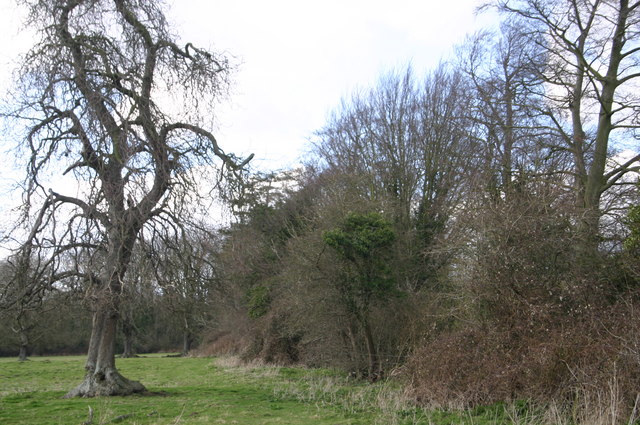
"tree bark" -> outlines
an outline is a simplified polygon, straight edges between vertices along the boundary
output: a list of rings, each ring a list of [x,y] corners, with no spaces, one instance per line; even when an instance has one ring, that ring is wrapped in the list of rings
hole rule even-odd
[[[629,14],[628,0],[619,0],[620,9],[616,18],[616,25],[612,40],[612,44],[606,74],[597,78],[600,84],[598,101],[600,107],[593,156],[589,170],[584,177],[583,210],[580,226],[580,233],[581,255],[585,255],[588,261],[597,257],[600,238],[599,220],[602,214],[600,209],[601,197],[607,186],[607,179],[605,175],[609,147],[610,135],[613,129],[614,101],[616,90],[620,85],[619,68],[624,56],[622,52],[626,41],[627,21]],[[583,72],[584,65],[579,69]]]
[[[379,361],[378,354],[373,335],[369,321],[366,317],[362,321],[362,322],[367,348],[368,357],[369,363],[369,368],[368,370],[369,378],[372,382],[378,380],[381,375],[381,370]]]
[[[182,355],[184,356],[188,354],[191,350],[192,342],[193,342],[193,338],[190,331],[189,330],[185,330],[183,334],[183,344]]]
[[[102,327],[104,324],[104,313],[101,309],[97,309],[94,313],[92,323],[92,331],[89,344],[87,356],[87,360],[85,364],[85,369],[88,373],[92,373],[96,368],[99,346],[102,333]]]
[[[90,347],[87,360],[85,377],[82,383],[65,395],[65,398],[125,395],[146,391],[141,383],[127,379],[118,372],[115,365],[115,341],[117,326],[117,312],[114,308],[107,311],[97,311],[94,315]]]
[[[134,326],[127,320],[122,319],[122,323],[123,343],[123,353],[121,354],[121,358],[130,358],[136,356],[133,346],[134,346]]]
[[[117,371],[115,364],[115,347],[120,301],[122,290],[121,282],[126,272],[129,262],[134,239],[138,231],[134,226],[125,231],[118,232],[114,229],[110,234],[113,242],[110,246],[110,251],[105,262],[107,272],[98,282],[97,306],[94,315],[90,342],[86,365],[86,373],[83,382],[73,390],[66,394],[64,398],[124,395],[145,391],[145,387],[140,382],[128,380]]]
[[[19,361],[26,361],[28,356],[28,347],[29,341],[27,333],[25,329],[21,328],[20,331],[20,342]]]
[[[133,348],[133,336],[131,335],[125,335],[123,342],[123,351],[121,355],[121,358],[129,358],[136,357],[136,354]]]
[[[351,324],[349,324],[345,333],[345,337],[348,345],[351,359],[354,370],[359,373],[360,365],[361,365],[359,353],[353,327]]]

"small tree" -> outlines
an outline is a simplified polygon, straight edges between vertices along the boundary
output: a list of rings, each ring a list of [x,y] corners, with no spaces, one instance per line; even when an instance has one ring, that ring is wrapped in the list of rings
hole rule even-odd
[[[179,327],[182,332],[182,355],[188,355],[199,331],[207,321],[208,314],[211,310],[210,301],[217,282],[216,268],[212,256],[214,252],[215,236],[210,232],[203,230],[198,233],[182,234],[176,238],[166,238],[158,242],[152,248],[152,267],[155,272],[155,280],[162,294],[161,301],[163,305],[172,315],[175,321],[179,321]]]
[[[23,250],[19,255],[15,255],[0,263],[0,312],[4,319],[11,323],[11,328],[19,340],[19,361],[27,360],[30,345],[33,341],[33,332],[38,327],[39,317],[45,310],[44,304],[47,293],[52,289],[48,282],[52,270],[42,263],[41,259],[32,256],[30,250]]]
[[[394,290],[394,282],[392,278],[388,260],[391,246],[395,239],[395,234],[390,223],[378,213],[373,212],[367,214],[349,213],[338,227],[323,234],[323,239],[326,244],[335,250],[342,261],[342,267],[339,280],[335,284],[348,311],[362,328],[365,337],[369,359],[369,375],[371,379],[376,379],[381,372],[379,358],[370,323],[369,313],[372,303],[376,300],[380,300],[392,294]]]

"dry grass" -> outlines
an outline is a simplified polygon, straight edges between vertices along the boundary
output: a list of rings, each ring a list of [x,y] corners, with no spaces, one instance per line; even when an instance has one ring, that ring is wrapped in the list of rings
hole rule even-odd
[[[262,360],[244,361],[238,356],[223,356],[212,359],[213,366],[223,369],[233,369],[233,373],[270,380],[288,373],[292,375],[290,380],[280,381],[273,387],[273,394],[276,399],[285,400],[290,399],[317,406],[318,408],[337,407],[346,414],[356,416],[365,412],[376,412],[373,425],[413,425],[431,423],[425,410],[416,406],[415,402],[407,391],[397,382],[389,381],[372,384],[350,378],[334,372],[310,369],[301,367],[289,368],[265,364]]]
[[[389,381],[370,384],[355,381],[349,378],[332,376],[320,377],[309,375],[287,385],[282,385],[274,389],[274,395],[278,398],[292,398],[307,403],[312,403],[320,407],[329,406],[339,406],[341,410],[351,415],[357,415],[363,412],[372,411],[377,412],[374,424],[385,425],[395,425],[426,424],[428,419],[426,411],[416,407],[415,402],[401,386],[394,382]]]

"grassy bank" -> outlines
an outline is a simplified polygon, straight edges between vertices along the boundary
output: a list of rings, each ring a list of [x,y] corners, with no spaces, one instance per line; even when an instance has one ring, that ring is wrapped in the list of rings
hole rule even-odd
[[[21,363],[13,358],[0,359],[0,423],[5,425],[16,424],[81,424],[89,420],[89,410],[93,410],[92,425],[117,423],[126,424],[283,424],[346,425],[369,424],[496,424],[513,422],[504,408],[484,409],[468,412],[424,411],[412,406],[398,385],[390,382],[372,385],[353,381],[333,371],[253,366],[240,366],[227,359],[162,357],[154,355],[131,359],[118,359],[118,366],[125,376],[143,382],[149,390],[149,394],[135,396],[86,399],[62,399],[63,394],[82,380],[83,357],[42,357]]]

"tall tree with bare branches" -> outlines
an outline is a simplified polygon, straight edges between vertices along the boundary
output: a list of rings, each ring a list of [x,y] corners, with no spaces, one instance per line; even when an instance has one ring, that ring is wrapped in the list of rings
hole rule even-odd
[[[545,85],[547,112],[563,142],[559,148],[564,149],[572,155],[574,164],[572,174],[577,207],[580,213],[578,218],[582,253],[589,256],[597,249],[599,238],[599,222],[602,215],[601,202],[604,194],[620,183],[628,184],[624,178],[629,172],[640,170],[640,155],[636,154],[616,163],[612,154],[616,145],[638,150],[640,111],[640,98],[637,93],[640,80],[640,2],[631,0],[498,0],[491,3],[503,12],[530,24],[522,26],[524,33],[542,47],[546,56],[546,66],[540,68],[540,75]]]
[[[115,363],[115,339],[124,279],[137,240],[148,228],[159,225],[168,227],[188,215],[188,208],[198,196],[198,186],[216,175],[218,183],[235,181],[250,158],[243,161],[224,152],[211,132],[212,107],[219,97],[227,93],[231,66],[225,56],[177,40],[166,20],[161,2],[141,0],[20,0],[28,10],[28,25],[37,30],[39,40],[23,59],[14,109],[5,113],[5,119],[20,119],[29,126],[20,150],[28,156],[27,176],[25,186],[25,220],[31,226],[21,254],[45,259],[39,264],[51,271],[49,284],[71,276],[84,284],[95,308],[84,381],[66,396],[122,395],[145,390],[143,385],[126,379],[117,371]],[[61,186],[53,177],[72,176],[73,188]]]

